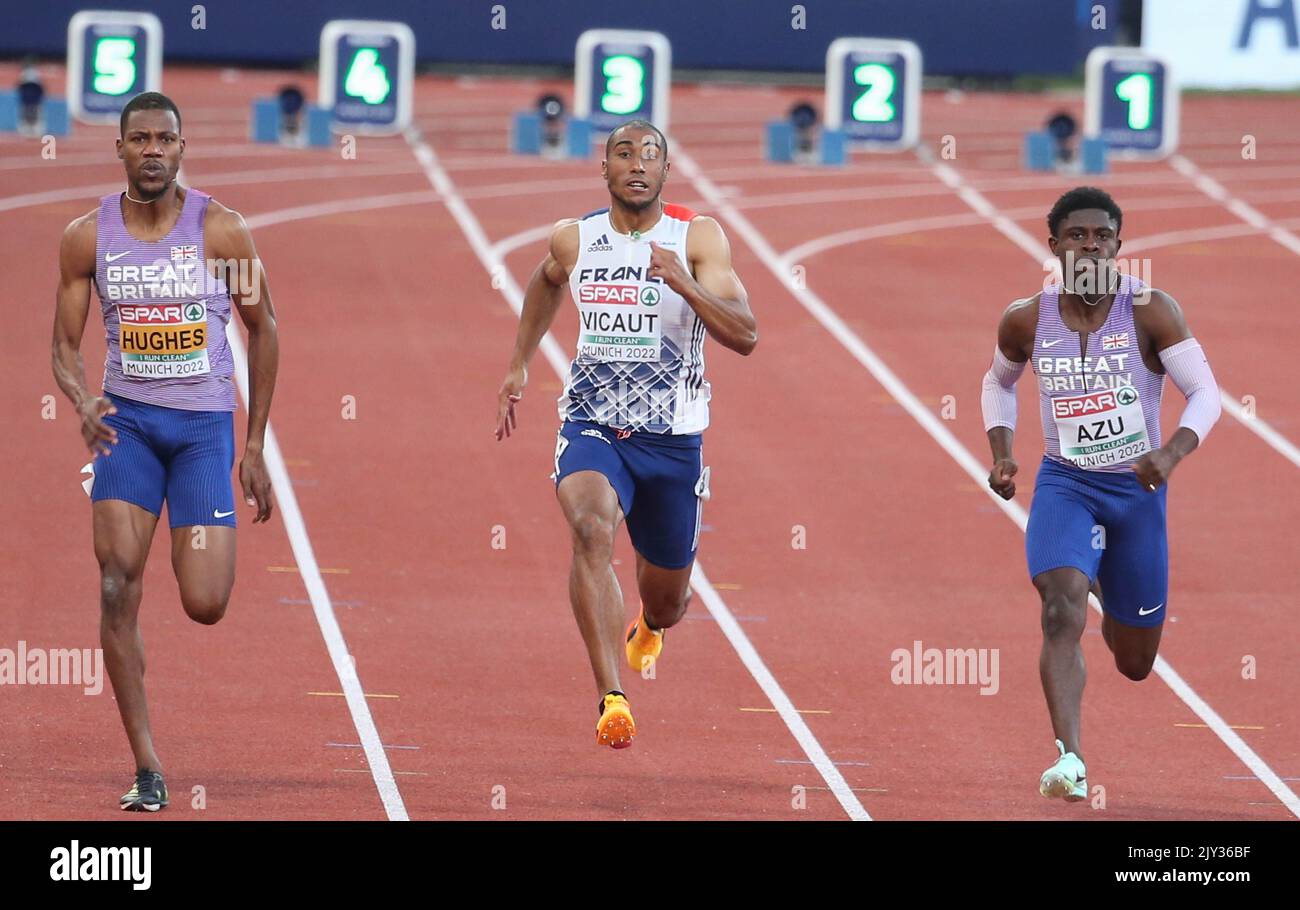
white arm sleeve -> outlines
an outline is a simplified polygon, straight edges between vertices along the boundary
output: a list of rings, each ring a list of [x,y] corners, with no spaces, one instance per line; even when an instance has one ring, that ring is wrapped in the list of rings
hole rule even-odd
[[[1158,356],[1168,375],[1188,400],[1178,425],[1191,429],[1198,436],[1198,444],[1203,444],[1210,430],[1221,414],[1220,393],[1207,359],[1201,347],[1195,338],[1189,338],[1159,352]]]
[[[1017,417],[1017,399],[1015,391],[1015,384],[1026,367],[1027,362],[1014,362],[1005,357],[996,344],[992,364],[983,381],[981,401],[984,422],[986,431],[998,426],[1004,426],[1014,431]]]

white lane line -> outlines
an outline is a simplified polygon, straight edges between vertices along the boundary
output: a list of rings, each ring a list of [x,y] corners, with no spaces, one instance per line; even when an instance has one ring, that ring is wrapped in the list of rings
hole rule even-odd
[[[353,723],[364,747],[368,765],[388,819],[392,821],[408,821],[409,817],[364,695],[355,665],[342,634],[303,519],[272,424],[268,419],[265,434],[264,457],[271,479],[277,505],[305,587],[337,677],[342,687]],[[248,360],[243,340],[232,318],[225,328],[235,366],[235,377],[246,411],[249,405]],[[268,212],[261,216],[263,224],[275,223],[270,219],[278,213]]]
[[[762,660],[731,612],[711,584],[697,559],[692,574],[692,584],[745,665],[850,818],[854,820],[872,820],[869,815]],[[509,273],[433,150],[415,128],[406,131],[406,138],[434,188],[441,196],[479,259],[516,315],[522,312],[523,292]],[[549,332],[542,340],[541,350],[561,381],[568,373],[569,359]]]
[[[815,238],[782,253],[781,258],[787,265],[794,265],[804,258],[846,245],[901,235],[943,230],[984,223],[984,217],[970,212],[900,221],[847,230]],[[1207,242],[1253,235],[1259,232],[1249,227],[1233,225],[1149,235],[1126,243],[1125,249],[1135,251],[1195,241]],[[499,256],[504,258],[515,250],[547,238],[554,224],[547,222],[506,237],[493,244],[492,249]],[[1143,211],[1207,207],[1200,195],[1160,197],[1142,200]],[[1014,220],[1039,219],[1044,215],[1040,206],[1004,210],[1003,214]],[[784,194],[782,204],[793,206],[813,202],[799,194]],[[688,208],[696,209],[706,204],[703,200],[683,199],[677,201]],[[1300,227],[1300,219],[1280,222],[1283,227]],[[443,165],[451,170],[450,162],[443,158]],[[1289,195],[1300,198],[1300,191]],[[740,205],[742,200],[732,200]]]
[[[988,489],[986,469],[962,443],[925,407],[885,364],[812,290],[796,285],[789,270],[782,267],[780,257],[757,229],[712,184],[678,142],[674,156],[678,167],[731,226],[738,231],[757,256],[790,293],[876,378],[1003,512],[1025,531],[1028,514],[1017,502],[1004,500]],[[1248,768],[1259,777],[1293,814],[1300,818],[1300,800],[1254,751],[1192,690],[1163,658],[1158,656],[1154,668],[1157,674],[1186,705],[1204,721]],[[1003,216],[976,191],[963,185],[968,191],[960,197],[1001,229],[1010,224],[1008,236],[1039,262],[1039,253],[1024,246],[1030,236]],[[948,178],[962,184],[960,176],[950,169]],[[1100,604],[1090,595],[1090,605],[1100,613]]]
[[[343,199],[282,209],[246,216],[245,220],[250,230],[283,223],[362,211],[437,202],[441,199],[435,191],[421,191]]]
[[[342,164],[323,167],[309,167],[297,166],[248,171],[219,172],[200,176],[204,186],[237,186],[250,183],[298,181],[338,177],[380,176],[414,172],[407,164],[376,166]],[[124,180],[119,177],[115,182],[83,185],[61,189],[0,198],[0,212],[51,203],[95,198],[124,188]]]
[[[1245,222],[1268,234],[1274,241],[1300,256],[1300,237],[1278,225],[1257,209],[1234,195],[1182,154],[1176,154],[1168,160],[1171,166],[1206,195],[1218,202],[1227,210]]]

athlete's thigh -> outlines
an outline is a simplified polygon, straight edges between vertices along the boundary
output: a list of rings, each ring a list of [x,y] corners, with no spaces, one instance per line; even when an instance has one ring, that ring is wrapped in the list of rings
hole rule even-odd
[[[236,529],[232,527],[194,525],[196,526],[171,528],[171,554],[173,569],[184,604],[214,604],[227,602],[233,588],[236,564]]]
[[[708,496],[708,475],[702,464],[702,449],[697,445],[686,446],[670,445],[634,438],[617,443],[636,482],[636,502],[627,519],[629,535],[636,550],[645,562],[660,569],[682,573],[688,578],[698,545],[704,499]]]
[[[1085,576],[1090,584],[1096,579],[1102,555],[1101,543],[1104,539],[1098,515],[1090,493],[1081,484],[1079,479],[1068,476],[1065,469],[1043,460],[1036,484],[1026,531],[1026,554],[1030,577],[1035,578],[1051,570],[1068,567],[1076,569]]]
[[[102,502],[119,501],[151,514],[155,522],[160,514],[166,491],[166,469],[150,424],[147,405],[110,395],[117,413],[105,416],[104,421],[116,430],[118,440],[107,455],[97,454],[92,463],[91,500],[97,506]],[[122,525],[122,516],[132,514],[118,509],[102,510],[96,508],[96,514],[112,515],[107,533],[114,534]],[[137,517],[127,523],[134,527],[141,519]],[[151,540],[153,527],[151,523],[149,530]]]
[[[167,473],[166,491],[169,525],[174,530],[198,526],[223,527],[233,531],[236,525],[235,502],[232,479],[235,452],[233,413],[225,411],[186,411],[178,409],[161,409],[155,420],[168,445],[165,461]]]
[[[633,481],[622,461],[613,450],[614,432],[599,425],[567,422],[561,426],[557,439],[554,477],[558,499],[570,527],[592,516],[609,521],[614,528],[632,508],[635,492]]]
[[[158,519],[157,515],[141,507],[119,499],[106,499],[92,503],[93,543],[96,557],[102,572],[120,573],[128,579],[139,578],[143,572]]]
[[[1134,476],[1131,488],[1108,496],[1105,520],[1106,538],[1099,573],[1105,613],[1115,621],[1117,629],[1156,630],[1154,638],[1158,643],[1158,631],[1167,614],[1168,572],[1168,550],[1166,526],[1166,486],[1153,493],[1143,489]],[[1146,641],[1154,636],[1144,635],[1136,638]],[[1124,641],[1135,637],[1129,634]]]

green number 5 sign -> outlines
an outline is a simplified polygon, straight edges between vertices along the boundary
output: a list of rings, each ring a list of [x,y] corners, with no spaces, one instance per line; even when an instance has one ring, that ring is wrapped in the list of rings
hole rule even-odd
[[[131,38],[100,38],[95,48],[93,64],[94,69],[93,88],[98,93],[108,95],[121,95],[130,90],[136,81],[137,68],[135,63],[136,41]]]

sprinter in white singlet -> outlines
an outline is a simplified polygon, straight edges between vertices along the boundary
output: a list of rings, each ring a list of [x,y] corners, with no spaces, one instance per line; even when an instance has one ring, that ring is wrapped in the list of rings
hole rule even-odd
[[[636,730],[619,678],[619,663],[625,659],[632,670],[644,673],[660,655],[664,632],[685,615],[709,472],[702,462],[702,432],[708,426],[710,387],[704,376],[704,336],[747,356],[757,344],[756,324],[743,286],[733,270],[728,242],[717,222],[659,198],[669,173],[668,144],[662,133],[647,121],[633,120],[612,131],[601,168],[610,196],[609,208],[557,223],[550,238],[548,254],[534,272],[526,292],[514,352],[498,398],[497,439],[507,438],[516,425],[515,407],[527,381],[527,366],[551,323],[567,282],[580,319],[576,351],[559,405],[560,427],[554,462],[557,496],[571,531],[573,551],[569,585],[572,607],[585,642],[600,698],[596,743],[615,748],[630,746]],[[615,531],[624,518],[636,553],[641,612],[624,633],[624,601],[611,563]]]
[[[1063,282],[1010,306],[1001,319],[992,365],[983,382],[982,410],[994,461],[989,486],[1006,500],[1014,496],[1017,467],[1011,451],[1016,418],[1015,382],[1030,362],[1037,378],[1046,451],[1038,471],[1026,536],[1029,573],[1041,599],[1042,642],[1040,675],[1056,738],[1058,760],[1039,777],[1042,796],[1081,802],[1089,797],[1080,742],[1080,712],[1085,673],[1080,640],[1086,624],[1090,589],[1100,600],[1103,609],[1102,634],[1120,672],[1131,680],[1144,680],[1154,664],[1167,608],[1166,484],[1175,466],[1203,442],[1220,413],[1219,391],[1205,356],[1173,298],[1114,270],[1123,212],[1105,191],[1081,186],[1061,196],[1048,215],[1049,247],[1061,263]],[[1175,433],[1162,445],[1159,417],[1162,384],[1166,373],[1188,400]]]

